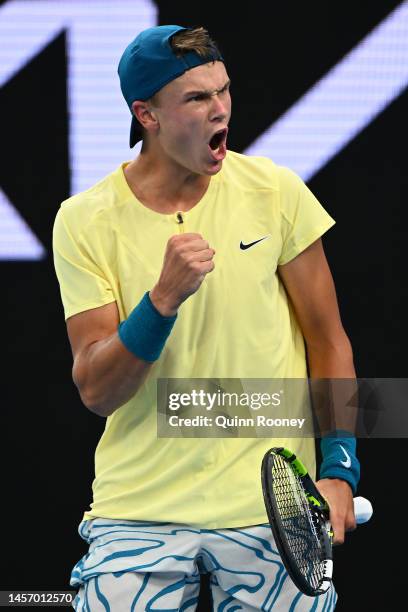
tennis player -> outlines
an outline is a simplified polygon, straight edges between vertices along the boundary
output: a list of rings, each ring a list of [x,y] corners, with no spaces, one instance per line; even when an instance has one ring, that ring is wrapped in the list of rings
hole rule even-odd
[[[74,567],[70,583],[79,589],[74,605],[77,610],[194,610],[198,600],[200,573],[209,573],[214,610],[334,610],[337,597],[334,588],[315,600],[298,592],[282,565],[267,522],[259,475],[262,456],[275,442],[292,449],[315,475],[314,439],[156,438],[156,382],[158,378],[307,378],[307,365],[313,378],[354,377],[352,349],[341,322],[332,278],[320,237],[335,223],[296,173],[265,158],[247,156],[227,150],[228,127],[231,113],[230,82],[223,57],[205,29],[170,26],[153,27],[140,33],[125,50],[118,66],[121,89],[132,114],[130,146],[142,139],[141,153],[132,161],[124,163],[96,185],[62,203],[54,225],[54,258],[73,355],[73,378],[85,407],[108,420],[96,450],[93,500],[78,529],[89,545],[89,551]],[[323,460],[318,486],[330,504],[336,543],[342,543],[345,531],[354,527],[352,499],[360,475],[354,439],[327,438],[322,443]]]

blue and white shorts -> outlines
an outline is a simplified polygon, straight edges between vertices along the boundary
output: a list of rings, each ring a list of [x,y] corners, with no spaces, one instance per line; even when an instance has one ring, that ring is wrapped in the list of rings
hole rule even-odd
[[[334,587],[326,594],[313,598],[299,592],[289,577],[280,559],[269,524],[238,528],[209,530],[193,528],[189,525],[166,523],[104,519],[100,518],[81,522],[78,533],[89,543],[89,551],[73,568],[70,585],[80,588],[72,606],[80,612],[158,612],[195,611],[198,601],[201,573],[209,573],[214,612],[234,612],[238,610],[246,612],[278,610],[284,612],[331,612],[335,607],[337,597]]]

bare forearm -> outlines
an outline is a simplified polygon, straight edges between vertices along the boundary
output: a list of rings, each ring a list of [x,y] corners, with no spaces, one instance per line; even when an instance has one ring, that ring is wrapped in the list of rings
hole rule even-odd
[[[307,347],[310,378],[310,385],[314,409],[322,434],[335,430],[355,431],[355,427],[358,404],[358,390],[351,346],[347,336],[335,342]]]
[[[346,335],[339,340],[322,342],[318,344],[306,343],[309,368],[311,378],[355,378],[356,376],[353,359],[352,347]]]
[[[85,353],[80,354],[74,363],[73,374],[74,381],[78,388],[83,402],[92,411],[101,416],[107,417],[124,404],[136,393],[142,384],[152,364],[136,357],[127,350],[115,332],[112,336],[91,344]]]

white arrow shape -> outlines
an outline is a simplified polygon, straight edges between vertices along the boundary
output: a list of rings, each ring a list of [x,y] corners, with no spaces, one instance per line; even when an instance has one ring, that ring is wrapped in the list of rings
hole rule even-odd
[[[270,157],[277,163],[291,168],[307,181],[341,150],[402,92],[408,84],[408,2],[403,2],[383,21],[248,148],[246,154]]]
[[[2,86],[9,80],[46,47],[63,29],[66,20],[60,12],[48,2],[33,2],[33,11],[28,2],[14,1],[9,1],[0,8],[0,86]]]
[[[69,147],[71,178],[71,193],[76,193],[90,187],[122,161],[133,155],[128,146],[128,136],[130,128],[130,113],[120,91],[117,67],[120,58],[125,47],[140,31],[157,24],[157,9],[152,0],[96,0],[89,2],[82,0],[60,0],[53,2],[46,0],[11,0],[0,9],[0,84],[8,80],[47,45],[65,28],[67,37],[69,128]]]
[[[45,48],[60,32],[63,27],[63,20],[61,16],[49,14],[47,19],[39,19],[34,28],[29,26],[27,19],[27,4],[22,2],[8,2],[0,8],[0,87],[22,69],[25,65]],[[0,187],[0,260],[39,260],[45,257],[46,250],[21,216]],[[48,11],[50,6],[48,2]]]
[[[39,260],[45,257],[46,250],[30,229],[24,220],[15,208],[9,201],[5,193],[0,189],[0,260]]]
[[[71,194],[88,188],[126,159],[130,158],[135,154],[129,150],[128,142],[131,115],[121,94],[117,72],[117,65],[124,48],[140,31],[157,23],[157,9],[152,0],[90,0],[60,0],[54,3],[47,0],[11,0],[0,8],[0,85],[4,84],[18,72],[62,31],[66,30],[67,39],[68,81],[67,86],[69,113],[69,148],[71,179]],[[9,221],[7,216],[12,210],[11,204],[0,218],[0,259],[8,258],[9,244],[5,229]],[[23,251],[23,239],[18,241],[25,259],[30,259],[29,250]],[[28,237],[31,232],[25,224],[21,228],[22,236]],[[15,233],[19,217],[14,216],[12,220]]]

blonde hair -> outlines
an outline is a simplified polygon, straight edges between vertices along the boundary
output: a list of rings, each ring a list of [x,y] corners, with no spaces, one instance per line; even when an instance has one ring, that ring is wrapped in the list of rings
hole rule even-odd
[[[170,45],[177,57],[192,51],[196,52],[202,58],[219,56],[220,54],[219,50],[216,44],[210,37],[207,30],[202,27],[195,27],[195,28],[183,30],[175,33],[170,40]]]

